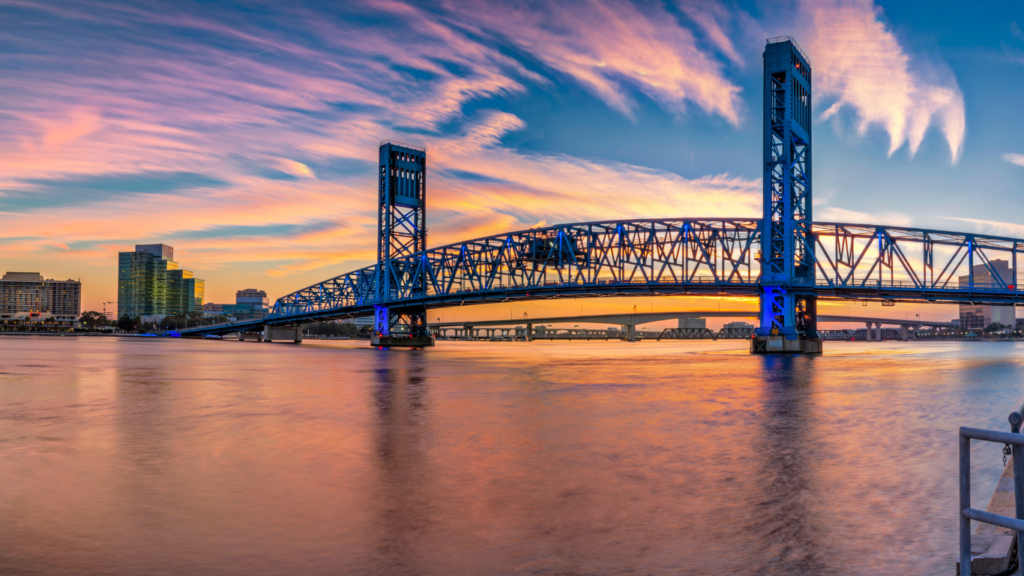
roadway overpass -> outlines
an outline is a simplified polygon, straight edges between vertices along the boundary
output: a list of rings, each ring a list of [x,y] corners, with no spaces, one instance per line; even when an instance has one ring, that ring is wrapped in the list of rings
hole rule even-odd
[[[623,326],[626,330],[628,340],[635,339],[635,327],[650,323],[687,318],[759,318],[760,314],[757,310],[743,311],[717,311],[706,311],[644,312],[615,314],[523,318],[517,319],[475,320],[428,323],[428,327],[434,334],[439,335],[451,328],[462,331],[471,331],[483,328],[498,327],[525,326],[524,336],[529,339],[534,335],[534,325],[565,324],[598,324]],[[818,321],[825,323],[847,323],[864,324],[867,329],[868,339],[880,339],[873,336],[879,334],[883,325],[899,326],[904,339],[908,338],[911,331],[916,331],[923,327],[942,328],[957,328],[958,324],[951,322],[841,315],[818,315]]]

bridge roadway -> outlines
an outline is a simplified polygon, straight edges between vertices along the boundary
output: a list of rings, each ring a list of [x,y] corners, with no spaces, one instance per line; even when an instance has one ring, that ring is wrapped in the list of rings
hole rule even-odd
[[[496,235],[426,250],[391,261],[397,277],[388,300],[377,297],[377,264],[320,282],[276,300],[271,314],[259,320],[193,328],[179,332],[186,336],[202,336],[336,319],[373,315],[376,307],[387,307],[392,313],[429,308],[548,299],[644,295],[759,296],[769,285],[760,280],[761,219],[700,219],[678,218],[562,224]],[[816,222],[812,225],[817,280],[812,284],[788,288],[796,293],[814,294],[821,299],[1024,305],[1024,292],[1012,277],[1004,280],[996,271],[998,260],[1004,260],[1014,277],[1024,240],[967,233],[872,225]]]

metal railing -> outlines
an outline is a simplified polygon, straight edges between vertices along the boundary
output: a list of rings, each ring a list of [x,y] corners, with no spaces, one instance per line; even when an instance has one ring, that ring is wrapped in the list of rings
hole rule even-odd
[[[1016,544],[1018,564],[1016,574],[1024,576],[1024,514],[1024,434],[1019,433],[1024,422],[1024,396],[1007,418],[1012,429],[1009,433],[966,427],[961,427],[959,433],[960,481],[959,491],[960,507],[960,575],[971,576],[971,520],[987,523],[1016,531]],[[1012,446],[1014,489],[1016,518],[1005,516],[971,508],[970,483],[970,439],[999,443]]]
[[[386,144],[390,144],[407,148],[423,152],[426,152],[426,147],[416,146],[395,140],[391,139],[386,139],[381,141],[380,141],[379,145],[382,146]]]

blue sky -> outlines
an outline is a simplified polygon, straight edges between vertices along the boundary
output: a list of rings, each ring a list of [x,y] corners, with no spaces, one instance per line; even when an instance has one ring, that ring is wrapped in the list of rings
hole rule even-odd
[[[791,34],[810,55],[815,76],[814,185],[816,219],[974,231],[1024,237],[1024,108],[1024,8],[1020,3],[876,2],[856,0],[736,2],[542,2],[336,3],[46,2],[0,0],[0,266],[84,279],[87,309],[115,298],[117,253],[139,243],[164,242],[175,246],[177,260],[207,281],[208,300],[227,302],[240,287],[261,286],[274,297],[372,261],[376,220],[373,179],[377,141],[392,138],[428,147],[431,246],[537,224],[625,217],[758,216],[761,202],[761,55],[766,37]]]

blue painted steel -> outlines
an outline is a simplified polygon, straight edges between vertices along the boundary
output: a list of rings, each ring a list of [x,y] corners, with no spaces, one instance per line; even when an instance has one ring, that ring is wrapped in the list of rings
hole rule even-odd
[[[811,156],[811,69],[809,60],[796,43],[788,37],[768,39],[764,53],[764,109],[763,146],[764,158],[763,237],[766,241],[762,255],[763,267],[762,280],[766,287],[761,296],[762,320],[757,332],[762,335],[781,334],[794,338],[800,335],[816,339],[815,304],[815,245],[811,228],[812,216]]]
[[[425,251],[427,238],[426,217],[426,149],[386,140],[380,143],[379,158],[378,245],[375,290],[375,300],[382,303],[392,301],[399,292],[423,294],[426,286],[424,277],[409,283],[404,278],[409,274],[405,267],[409,256]],[[426,336],[426,308],[392,310],[383,306],[375,306],[375,330],[379,335],[386,336],[394,332],[420,336]]]
[[[390,300],[382,302],[376,286],[376,264],[321,282],[278,299],[268,317],[251,323],[201,327],[181,332],[185,334],[234,332],[267,324],[285,324],[323,319],[374,315],[374,304],[395,309],[557,298],[627,295],[759,295],[767,285],[761,279],[761,219],[660,219],[564,224],[486,237],[435,248],[395,260],[401,273]],[[1020,239],[924,229],[857,224],[819,222],[812,225],[817,277],[812,293],[827,298],[1010,305],[1024,304],[1024,292],[1017,284],[977,282],[967,259],[969,249],[983,263],[1006,258],[1015,271],[1019,253],[1024,252],[1024,239]]]

